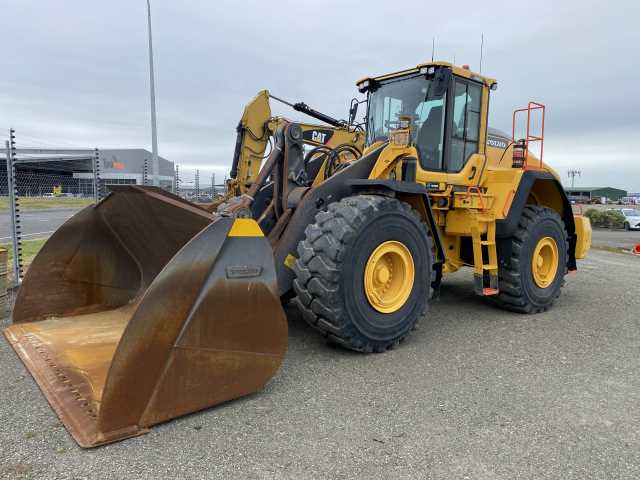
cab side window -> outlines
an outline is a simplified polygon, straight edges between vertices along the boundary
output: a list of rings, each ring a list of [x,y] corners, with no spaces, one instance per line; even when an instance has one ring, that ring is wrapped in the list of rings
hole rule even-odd
[[[478,153],[482,89],[480,85],[473,82],[460,79],[456,79],[454,83],[454,98],[453,113],[450,126],[451,136],[450,153],[448,165],[448,171],[457,172],[462,169],[472,154]]]
[[[419,154],[420,163],[423,169],[435,171],[442,170],[443,154],[444,110],[444,98],[426,100],[418,104],[415,113],[416,120],[413,139]]]

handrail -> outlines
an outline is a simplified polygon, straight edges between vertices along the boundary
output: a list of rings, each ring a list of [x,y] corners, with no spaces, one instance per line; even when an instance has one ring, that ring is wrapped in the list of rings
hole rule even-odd
[[[526,170],[533,169],[539,169],[543,168],[544,138],[545,117],[546,107],[541,103],[529,101],[527,107],[514,110],[512,124],[512,142],[515,142],[515,133],[518,114],[522,112],[527,112],[525,144],[525,161],[522,168]],[[529,142],[540,142],[540,152],[539,165],[529,165]],[[536,110],[541,110],[541,131],[539,135],[532,135],[531,130],[531,120],[532,112]]]

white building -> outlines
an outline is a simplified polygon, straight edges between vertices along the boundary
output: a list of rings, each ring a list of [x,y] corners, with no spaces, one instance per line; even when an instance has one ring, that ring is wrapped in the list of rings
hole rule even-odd
[[[152,153],[145,149],[100,149],[100,179],[104,185],[127,184],[144,184],[145,170],[146,168],[147,184],[152,184],[153,167],[152,162]],[[159,156],[159,176],[160,186],[170,191],[173,189],[175,172],[174,163],[164,158]],[[84,183],[90,190],[93,180],[93,172],[74,172],[72,177],[79,179],[81,190]]]

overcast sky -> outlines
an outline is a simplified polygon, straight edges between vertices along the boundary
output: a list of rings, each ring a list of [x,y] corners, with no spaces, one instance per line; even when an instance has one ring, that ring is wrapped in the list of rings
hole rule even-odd
[[[306,103],[333,116],[344,118],[350,99],[357,93],[354,83],[357,79],[406,68],[431,58],[432,36],[436,37],[436,58],[478,67],[481,33],[485,40],[483,73],[498,79],[499,87],[492,97],[490,118],[492,126],[510,131],[512,109],[534,99],[547,105],[545,160],[557,169],[567,184],[567,168],[582,169],[577,185],[614,186],[640,192],[640,81],[640,1],[580,1],[492,2],[491,9],[486,2],[368,1],[200,1],[152,0],[158,121],[159,154],[183,166],[228,172],[235,140],[235,128],[245,103],[264,87],[277,96]],[[63,0],[0,0],[0,36],[3,46],[0,80],[0,129],[16,128],[19,145],[96,147],[150,147],[146,14],[145,0]],[[299,120],[299,114],[278,108],[274,111]]]

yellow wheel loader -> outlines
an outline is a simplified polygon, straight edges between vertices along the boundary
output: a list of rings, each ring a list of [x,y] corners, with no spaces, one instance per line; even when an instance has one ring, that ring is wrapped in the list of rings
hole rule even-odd
[[[497,81],[445,62],[431,62],[398,72],[359,81],[357,88],[367,96],[365,149],[353,161],[335,162],[336,155],[325,156],[321,165],[311,166],[304,155],[304,129],[296,123],[282,121],[273,133],[273,149],[259,168],[242,160],[237,166],[250,172],[239,196],[228,199],[213,213],[154,187],[116,186],[107,198],[75,215],[50,238],[27,272],[16,301],[12,325],[4,332],[79,445],[90,447],[144,433],[152,425],[259,390],[278,369],[287,345],[287,324],[281,301],[291,299],[306,320],[328,340],[360,352],[382,352],[401,343],[427,313],[428,302],[438,294],[443,275],[465,266],[472,267],[475,291],[502,307],[524,313],[545,311],[557,299],[565,276],[589,250],[591,227],[586,217],[574,216],[557,174],[530,151],[536,141],[542,146],[544,135],[527,126],[524,139],[487,128],[489,95]],[[533,102],[526,110],[527,118],[544,109]]]

